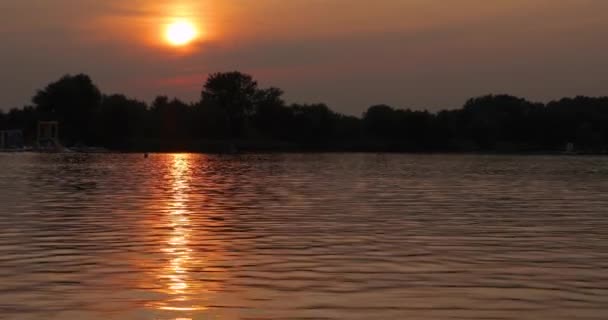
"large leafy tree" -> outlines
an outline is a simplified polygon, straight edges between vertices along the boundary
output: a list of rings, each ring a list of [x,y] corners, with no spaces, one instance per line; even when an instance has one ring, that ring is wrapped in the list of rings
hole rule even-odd
[[[122,148],[128,145],[136,138],[140,138],[142,134],[145,124],[147,108],[146,103],[128,98],[123,95],[115,94],[117,95],[104,96],[98,119],[98,128],[97,132],[100,133],[99,140],[103,145],[115,148]]]
[[[253,118],[253,122],[258,132],[268,137],[282,139],[286,138],[290,129],[290,123],[292,120],[293,110],[285,106],[285,103],[282,98],[283,92],[280,88],[271,87],[267,89],[259,90],[256,99],[255,111]]]
[[[255,110],[256,99],[259,95],[258,85],[256,81],[249,75],[238,72],[228,72],[226,73],[215,73],[210,75],[204,86],[202,93],[202,100],[204,105],[216,105],[224,111],[227,124],[232,137],[238,137],[243,135],[249,118]]]
[[[99,109],[102,98],[101,92],[87,75],[80,74],[75,76],[67,75],[63,77],[59,80],[48,85],[45,89],[38,91],[32,100],[35,106],[37,111],[41,114],[43,119],[50,120],[56,120],[60,122],[60,133],[62,138],[69,143],[80,142],[88,143],[93,141],[95,135],[93,131],[95,121],[95,117]]]
[[[150,117],[154,130],[153,136],[162,139],[170,139],[182,140],[187,139],[190,132],[190,125],[192,113],[192,108],[187,104],[177,99],[178,98],[170,99],[165,96],[159,96],[153,102],[150,109]]]

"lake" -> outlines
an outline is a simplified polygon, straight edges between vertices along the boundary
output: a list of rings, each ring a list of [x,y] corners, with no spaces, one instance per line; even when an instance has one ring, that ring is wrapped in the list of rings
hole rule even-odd
[[[140,154],[24,154],[0,154],[0,319],[59,319],[64,320],[139,319],[170,320],[205,319],[226,320],[299,319],[606,319],[608,315],[608,157],[355,154],[284,154],[236,155],[152,154],[147,160]]]

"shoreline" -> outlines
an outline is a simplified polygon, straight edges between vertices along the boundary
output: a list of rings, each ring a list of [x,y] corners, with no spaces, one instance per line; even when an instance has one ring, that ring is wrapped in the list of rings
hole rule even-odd
[[[272,150],[266,149],[243,149],[232,152],[205,150],[179,149],[145,150],[133,150],[109,149],[101,151],[83,151],[71,150],[62,151],[19,150],[0,150],[0,154],[22,154],[26,153],[33,154],[161,154],[184,153],[197,154],[230,155],[265,154],[391,154],[414,155],[460,155],[483,156],[569,156],[573,157],[588,156],[608,156],[608,152],[569,152],[547,151],[521,152],[513,151],[451,151],[447,150],[429,151],[405,151],[383,150],[343,149],[276,149]]]

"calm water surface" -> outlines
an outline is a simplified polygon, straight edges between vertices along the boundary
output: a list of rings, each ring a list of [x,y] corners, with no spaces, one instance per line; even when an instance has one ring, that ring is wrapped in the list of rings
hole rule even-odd
[[[169,320],[178,319],[297,319],[608,319],[608,157],[548,157],[368,155],[349,154],[216,156],[179,154],[153,155],[147,160],[141,155],[78,155],[0,154],[0,319],[60,319],[64,320],[139,319]]]

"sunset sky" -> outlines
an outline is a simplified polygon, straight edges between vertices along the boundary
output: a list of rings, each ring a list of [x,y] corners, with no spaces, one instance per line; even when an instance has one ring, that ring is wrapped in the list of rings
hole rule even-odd
[[[0,4],[0,49],[0,108],[5,109],[26,105],[35,91],[65,74],[88,73],[104,93],[121,93],[147,101],[160,94],[174,96],[187,101],[197,101],[205,76],[210,72],[238,70],[252,74],[264,86],[277,86],[285,89],[288,102],[325,102],[335,110],[351,114],[359,114],[370,105],[384,103],[400,107],[426,108],[432,110],[460,107],[466,98],[489,93],[509,93],[540,101],[575,95],[608,95],[608,0],[246,0],[2,0]],[[197,31],[186,45],[176,45],[167,40],[167,28],[180,20]]]

